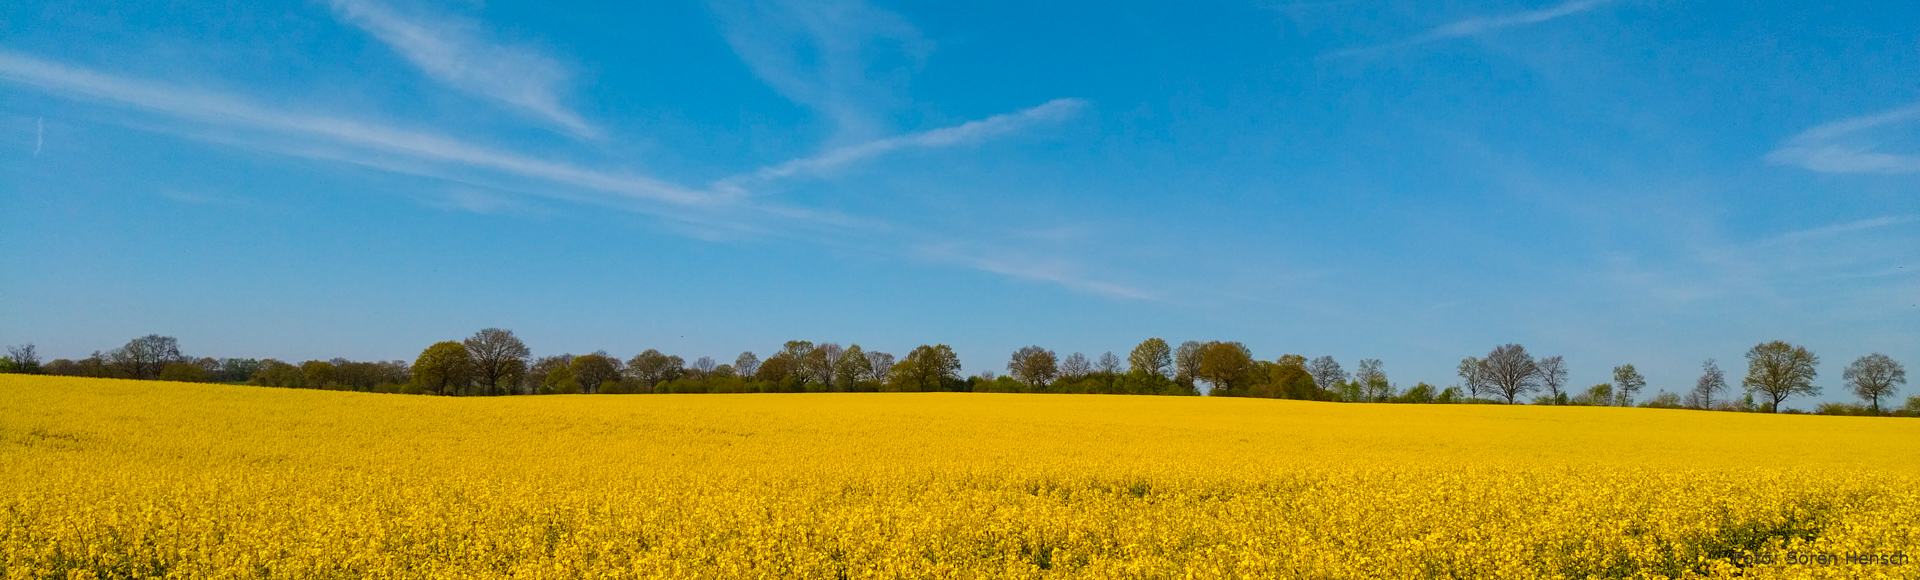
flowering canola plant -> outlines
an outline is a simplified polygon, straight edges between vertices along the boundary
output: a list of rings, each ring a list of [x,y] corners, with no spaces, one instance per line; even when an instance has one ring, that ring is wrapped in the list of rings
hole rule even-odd
[[[0,375],[0,578],[1705,578],[1919,578],[1920,421],[1883,418],[1767,415],[1628,408],[1358,404],[1192,397],[922,393],[574,396],[442,398],[179,383]]]

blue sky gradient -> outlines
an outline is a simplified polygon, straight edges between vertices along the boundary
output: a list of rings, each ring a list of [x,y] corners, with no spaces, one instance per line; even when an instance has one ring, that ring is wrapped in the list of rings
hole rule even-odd
[[[1453,384],[1457,361],[1511,341],[1568,359],[1576,386],[1608,381],[1614,364],[1635,363],[1653,391],[1686,389],[1708,356],[1740,375],[1747,347],[1779,338],[1819,352],[1827,399],[1843,400],[1839,370],[1869,351],[1920,365],[1920,4],[1581,0],[1562,2],[869,3],[849,0],[604,3],[353,0],[237,3],[23,1],[0,8],[0,343],[36,342],[48,357],[79,357],[149,332],[176,335],[190,355],[411,360],[427,343],[511,327],[539,353],[660,350],[689,358],[770,351],[789,338],[850,343],[901,354],[920,343],[951,343],[971,373],[999,370],[1018,346],[1122,355],[1142,338],[1244,341],[1263,360],[1289,353],[1380,358],[1396,383]]]

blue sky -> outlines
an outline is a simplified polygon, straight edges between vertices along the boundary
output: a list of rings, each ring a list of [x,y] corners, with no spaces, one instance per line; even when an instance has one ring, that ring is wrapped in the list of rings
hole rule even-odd
[[[175,335],[192,355],[410,360],[425,345],[494,326],[514,329],[539,353],[646,350],[723,359],[801,337],[903,353],[919,343],[951,343],[971,373],[1001,368],[1018,346],[1123,354],[1142,338],[1244,341],[1263,360],[1287,353],[1381,358],[1396,383],[1452,383],[1456,361],[1509,341],[1568,358],[1576,385],[1607,381],[1613,364],[1635,363],[1656,390],[1688,387],[1708,356],[1735,370],[1751,344],[1782,338],[1823,355],[1821,384],[1836,395],[1845,362],[1874,351],[1920,365],[1920,4],[1599,0],[1466,2],[928,3],[741,1],[590,4],[400,0],[210,3],[25,1],[0,8],[0,343],[36,342],[51,357],[78,357],[149,332]]]

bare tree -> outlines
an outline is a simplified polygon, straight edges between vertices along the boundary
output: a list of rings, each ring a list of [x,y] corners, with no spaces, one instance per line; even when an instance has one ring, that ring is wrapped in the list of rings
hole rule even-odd
[[[1362,397],[1368,400],[1372,400],[1372,384],[1378,381],[1384,381],[1384,374],[1382,370],[1382,362],[1378,359],[1364,358],[1359,361],[1358,366],[1353,374],[1354,381],[1360,384],[1363,390]]]
[[[709,356],[702,356],[694,360],[691,366],[692,370],[699,371],[703,376],[709,375],[714,371],[717,366],[715,360]]]
[[[1634,395],[1645,387],[1646,380],[1631,363],[1614,367],[1614,393],[1617,400],[1617,406],[1627,407],[1633,405]]]
[[[527,368],[531,350],[509,330],[489,328],[479,331],[463,342],[471,357],[474,379],[483,386],[483,394],[494,395],[503,387],[508,388],[520,382]]]
[[[1383,363],[1378,359],[1360,359],[1359,365],[1354,374],[1355,381],[1359,383],[1363,391],[1362,397],[1366,400],[1377,401],[1390,397],[1393,389],[1383,370]]]
[[[1783,341],[1775,341],[1754,346],[1746,355],[1749,361],[1749,373],[1743,384],[1749,392],[1758,390],[1770,398],[1769,410],[1778,413],[1780,403],[1794,395],[1818,395],[1820,390],[1811,383],[1817,375],[1818,356],[1803,347],[1792,345]]]
[[[1884,354],[1875,353],[1861,357],[1852,363],[1843,373],[1843,377],[1852,392],[1861,398],[1869,400],[1875,413],[1879,413],[1878,398],[1891,397],[1896,393],[1897,386],[1906,382],[1905,371],[1901,364]]]
[[[1540,385],[1545,388],[1555,404],[1560,404],[1564,397],[1562,390],[1568,379],[1568,371],[1565,366],[1563,356],[1556,355],[1539,359],[1537,364],[1538,368]]]
[[[1305,369],[1312,378],[1318,389],[1330,392],[1338,390],[1340,384],[1347,380],[1347,375],[1338,362],[1331,356],[1320,356],[1307,363]]]
[[[835,390],[834,378],[835,370],[844,350],[841,346],[836,343],[829,342],[818,345],[810,355],[808,361],[810,368],[809,373],[817,376],[819,381],[827,385],[830,390]]]
[[[8,357],[13,363],[13,372],[25,374],[37,374],[41,372],[41,361],[38,355],[36,346],[32,343],[28,343],[18,346],[7,347]]]
[[[1184,341],[1174,352],[1173,358],[1176,382],[1184,378],[1186,386],[1191,386],[1191,382],[1198,376],[1205,345],[1197,341]]]
[[[738,376],[745,377],[749,379],[755,376],[759,369],[761,363],[759,358],[752,351],[747,351],[742,353],[737,357],[733,367]]]
[[[1124,367],[1119,357],[1110,351],[1102,354],[1095,362],[1094,370],[1098,372],[1117,375],[1124,371]]]
[[[1062,379],[1074,380],[1087,376],[1092,370],[1092,366],[1083,353],[1075,352],[1066,357],[1059,366],[1059,374]]]
[[[1717,362],[1709,357],[1702,365],[1702,374],[1697,380],[1691,396],[1697,400],[1699,409],[1712,409],[1712,399],[1717,394],[1726,392],[1729,388],[1723,371],[1717,366]]]
[[[866,354],[869,362],[868,379],[875,382],[885,382],[890,371],[896,363],[895,356],[885,352],[874,351]]]
[[[787,355],[791,364],[796,367],[792,374],[798,378],[802,383],[817,380],[811,373],[813,369],[808,367],[807,363],[808,357],[814,351],[815,347],[812,341],[794,340],[784,343],[781,353]]]
[[[1059,371],[1055,353],[1035,345],[1016,350],[1012,355],[1007,367],[1009,374],[1016,380],[1036,388],[1048,386],[1058,375]]]
[[[826,390],[831,390],[832,367],[828,360],[829,351],[825,348],[815,348],[807,353],[806,358],[800,361],[801,372],[799,374],[811,381],[819,383],[826,386]]]
[[[1515,403],[1518,396],[1538,389],[1539,370],[1536,362],[1523,346],[1516,344],[1508,344],[1497,347],[1484,359],[1478,364],[1480,377],[1493,394],[1505,398],[1509,404]]]
[[[166,364],[188,360],[181,353],[177,340],[173,337],[151,334],[133,340],[122,347],[108,352],[102,357],[105,362],[119,368],[131,378],[152,380],[157,377]]]

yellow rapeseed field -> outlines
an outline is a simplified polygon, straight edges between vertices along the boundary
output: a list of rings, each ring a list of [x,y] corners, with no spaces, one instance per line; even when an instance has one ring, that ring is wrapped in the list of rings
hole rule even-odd
[[[1920,578],[1920,420],[1884,418],[1764,415],[1625,408],[1353,404],[1185,397],[931,393],[570,396],[447,398],[192,384],[0,375],[0,576],[7,578],[1527,578],[1658,577]],[[1906,564],[1848,562],[1847,555],[1907,553]]]

